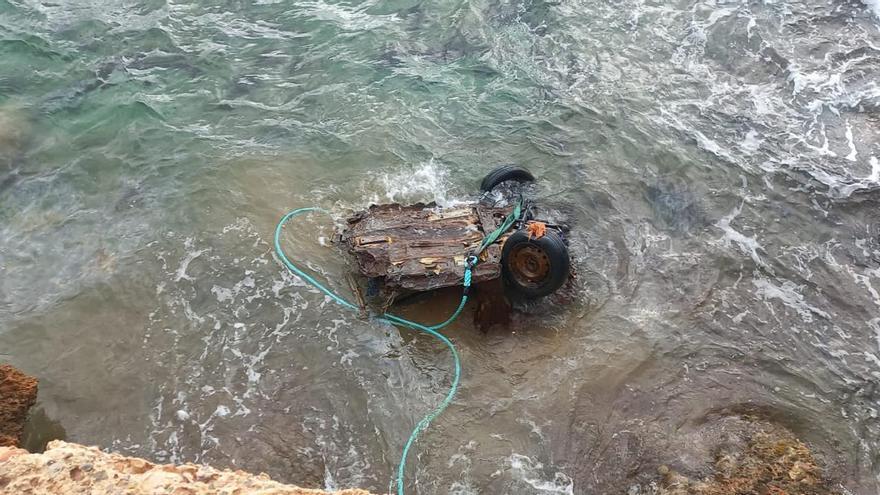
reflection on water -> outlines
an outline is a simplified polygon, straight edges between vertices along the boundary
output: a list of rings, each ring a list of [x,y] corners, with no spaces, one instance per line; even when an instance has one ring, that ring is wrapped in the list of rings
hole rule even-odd
[[[834,476],[856,494],[876,494],[880,481],[877,405],[880,374],[880,118],[880,19],[872,2],[609,2],[593,0],[280,2],[41,2],[0,0],[0,346],[4,359],[41,379],[39,412],[63,425],[65,438],[151,458],[242,467],[308,486],[386,488],[409,429],[444,394],[450,378],[450,356],[429,338],[346,315],[275,262],[269,241],[276,220],[291,208],[317,204],[335,212],[337,223],[369,202],[433,200],[450,205],[473,198],[482,175],[499,163],[525,164],[539,177],[538,198],[570,219],[577,280],[566,294],[512,315],[510,323],[481,332],[472,325],[473,307],[447,331],[463,353],[464,381],[457,401],[420,441],[410,476],[418,493],[597,493],[647,490],[661,463],[694,477],[711,474],[714,447],[736,431],[737,417],[751,416],[789,428],[815,448]],[[285,245],[339,291],[346,291],[346,258],[328,243],[335,225],[309,217],[286,232]],[[452,308],[457,294],[443,292],[401,309],[404,314],[431,322]]]

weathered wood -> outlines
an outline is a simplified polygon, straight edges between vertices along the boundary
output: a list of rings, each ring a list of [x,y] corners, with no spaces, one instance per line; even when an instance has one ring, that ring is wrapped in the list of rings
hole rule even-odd
[[[433,204],[419,204],[408,206],[390,204],[372,206],[348,219],[348,227],[341,237],[354,257],[360,272],[367,277],[383,277],[386,288],[423,291],[462,284],[466,256],[478,248],[487,232],[493,232],[512,208],[484,208],[475,205],[449,208],[440,208]],[[500,277],[500,245],[507,236],[503,236],[499,241],[487,248],[473,274],[474,284]]]
[[[346,279],[352,292],[355,296],[359,309],[359,317],[364,318],[367,316],[367,306],[361,290],[357,282],[353,276],[350,273],[346,275]]]

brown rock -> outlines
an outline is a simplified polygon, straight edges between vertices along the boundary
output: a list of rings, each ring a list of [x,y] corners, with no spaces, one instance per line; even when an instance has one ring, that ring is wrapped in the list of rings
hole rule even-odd
[[[0,446],[18,446],[28,411],[36,401],[37,391],[37,380],[8,365],[0,365]]]
[[[756,494],[839,495],[842,491],[823,476],[809,448],[789,431],[775,425],[756,423],[758,430],[749,437],[740,452],[733,453],[727,452],[717,455],[714,475],[702,480],[692,480],[662,465],[658,472],[662,477],[659,495],[729,495]]]
[[[145,493],[158,493],[166,491],[170,491],[181,484],[183,478],[176,474],[161,470],[153,470],[145,473],[138,483],[139,488]]]
[[[30,454],[21,449],[0,448],[0,495],[34,495],[52,493],[91,493],[100,494],[123,493],[127,495],[152,495],[162,493],[179,495],[254,494],[267,495],[330,495],[322,490],[306,489],[273,481],[264,475],[255,475],[240,471],[221,470],[190,464],[178,466],[168,465],[155,465],[145,460],[101,452],[96,448],[60,441],[51,441],[43,454]],[[371,495],[364,490],[353,489],[336,492],[335,495]]]
[[[139,474],[143,473],[152,468],[153,468],[153,464],[146,461],[142,459],[135,458],[128,462],[128,472],[134,474]]]
[[[13,457],[13,456],[26,454],[28,453],[26,450],[14,447],[0,447],[0,463],[1,463]]]

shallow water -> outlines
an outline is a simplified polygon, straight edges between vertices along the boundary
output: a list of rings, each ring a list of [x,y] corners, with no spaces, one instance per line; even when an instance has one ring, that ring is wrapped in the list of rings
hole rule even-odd
[[[428,337],[346,315],[283,269],[270,252],[275,221],[290,208],[319,204],[343,216],[371,202],[433,200],[446,204],[471,199],[482,175],[499,163],[524,163],[540,178],[537,196],[570,218],[577,281],[561,300],[514,315],[512,326],[481,333],[467,314],[447,330],[463,355],[464,377],[459,397],[418,443],[408,477],[411,493],[645,493],[660,463],[694,474],[706,473],[712,460],[716,418],[735,412],[771,417],[808,441],[852,494],[875,494],[880,486],[880,8],[876,1],[500,1],[230,2],[0,0],[0,357],[40,378],[40,418],[66,431],[67,438],[161,461],[195,461],[250,469],[309,486],[387,489],[410,427],[443,396],[450,381],[451,358]],[[311,217],[286,236],[289,249],[344,292],[345,259],[326,243],[334,225]],[[455,307],[454,290],[402,309],[426,321]]]

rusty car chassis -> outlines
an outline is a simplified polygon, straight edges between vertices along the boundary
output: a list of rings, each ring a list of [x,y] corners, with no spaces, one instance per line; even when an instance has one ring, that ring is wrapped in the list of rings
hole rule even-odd
[[[523,199],[522,185],[534,180],[532,174],[520,167],[506,166],[492,171],[481,184],[482,196],[471,204],[443,208],[433,203],[407,205],[393,204],[373,205],[349,218],[345,227],[337,238],[352,256],[358,271],[367,281],[365,292],[369,299],[380,301],[385,308],[402,295],[462,285],[468,256],[477,252],[485,237],[500,227],[515,208],[516,201],[522,201],[522,213],[513,226],[479,253],[479,260],[472,272],[474,284],[502,278],[508,291],[527,298],[543,297],[557,290],[569,277],[569,259],[566,237],[566,227],[534,219],[536,209],[532,201]]]

